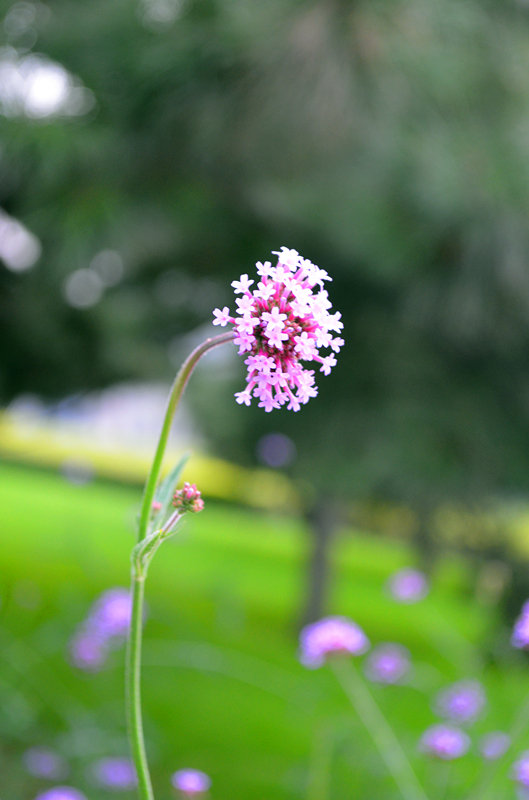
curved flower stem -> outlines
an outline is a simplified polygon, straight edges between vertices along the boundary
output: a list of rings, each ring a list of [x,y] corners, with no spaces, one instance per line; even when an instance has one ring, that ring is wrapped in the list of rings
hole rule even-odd
[[[129,735],[133,759],[138,777],[138,792],[141,800],[154,800],[152,786],[146,754],[143,730],[141,704],[141,655],[144,597],[144,589],[147,567],[140,558],[133,555],[131,588],[132,608],[126,659],[126,706]],[[138,537],[138,542],[142,541],[147,534],[153,499],[158,481],[174,414],[192,371],[201,357],[212,348],[230,341],[234,338],[234,332],[229,332],[208,339],[194,350],[188,357],[178,372],[171,388],[160,435],[143,494]]]
[[[215,347],[233,340],[235,333],[231,331],[208,339],[192,351],[178,372],[171,388],[158,443],[144,490],[141,509],[138,536],[138,542],[146,536],[152,504],[173,419],[178,403],[183,393],[189,378],[198,361],[206,352]]]
[[[371,736],[381,756],[405,800],[427,800],[427,796],[417,778],[400,743],[369,690],[362,680],[349,660],[343,657],[329,659],[332,668],[345,693]]]

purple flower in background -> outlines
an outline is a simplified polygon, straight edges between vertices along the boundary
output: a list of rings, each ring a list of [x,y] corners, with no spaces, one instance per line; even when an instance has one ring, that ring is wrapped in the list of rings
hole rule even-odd
[[[92,633],[88,630],[79,630],[71,640],[69,646],[70,660],[74,666],[85,671],[98,671],[104,665],[107,655],[107,650],[106,643],[98,636]]]
[[[198,770],[192,769],[181,769],[173,774],[171,781],[174,787],[186,796],[194,796],[202,794],[208,791],[211,785],[211,780],[207,774]]]
[[[372,681],[384,684],[394,684],[404,681],[410,670],[410,654],[406,647],[399,644],[387,643],[376,646],[368,657],[365,667],[365,674]]]
[[[529,601],[523,604],[523,606],[519,616],[515,622],[511,638],[511,642],[514,647],[521,649],[529,648]]]
[[[480,744],[480,751],[484,759],[489,760],[495,760],[501,757],[508,749],[511,743],[511,739],[508,734],[500,731],[494,731],[482,737]]]
[[[252,397],[259,400],[259,406],[267,412],[285,405],[288,410],[296,411],[312,397],[318,395],[313,371],[305,368],[301,362],[310,362],[327,376],[336,363],[336,355],[344,343],[339,334],[343,327],[340,312],[330,313],[331,304],[323,284],[331,279],[327,272],[299,255],[297,251],[282,247],[280,251],[273,251],[277,258],[277,266],[272,266],[270,262],[257,263],[257,284],[245,274],[231,284],[236,295],[236,311],[233,316],[228,307],[214,310],[214,325],[233,325],[236,333],[234,342],[239,348],[239,355],[246,355],[245,363],[247,367],[246,388],[234,395],[239,404],[251,405]],[[320,355],[321,348],[331,350],[327,355]]]
[[[529,751],[524,751],[513,765],[513,776],[516,781],[524,787],[529,789]]]
[[[444,760],[452,760],[461,757],[468,751],[470,744],[470,740],[466,733],[455,727],[442,724],[438,724],[427,729],[421,738],[419,747],[425,753]]]
[[[114,588],[104,592],[93,606],[88,621],[88,627],[98,632],[103,638],[114,637],[126,637],[128,630],[131,613],[131,598],[128,590],[121,588]]]
[[[52,780],[64,778],[68,772],[68,768],[64,759],[57,753],[51,749],[46,747],[31,747],[24,753],[23,758],[24,764],[27,772],[36,777]]]
[[[429,590],[429,583],[424,573],[412,568],[403,568],[391,576],[388,582],[388,588],[390,593],[395,600],[402,603],[411,604],[419,601],[427,595]]]
[[[85,621],[81,624],[69,644],[70,658],[74,666],[85,671],[98,671],[104,665],[110,649],[121,644],[127,636],[131,613],[131,599],[128,590],[118,587],[106,591],[95,601]]]
[[[300,635],[300,660],[302,664],[310,668],[316,668],[323,665],[328,655],[332,653],[348,653],[352,655],[361,655],[369,649],[369,641],[360,627],[353,622],[343,617],[328,617],[303,628]]]
[[[65,786],[58,786],[38,795],[34,800],[87,800],[86,796],[79,791],[71,787]]]
[[[95,780],[99,785],[108,789],[117,791],[133,789],[137,784],[137,778],[136,771],[132,762],[128,758],[118,757],[110,757],[101,759],[93,765],[93,772]]]
[[[481,713],[486,703],[486,699],[482,686],[478,681],[467,680],[455,683],[438,693],[435,703],[437,714],[460,724],[468,724],[473,722]]]

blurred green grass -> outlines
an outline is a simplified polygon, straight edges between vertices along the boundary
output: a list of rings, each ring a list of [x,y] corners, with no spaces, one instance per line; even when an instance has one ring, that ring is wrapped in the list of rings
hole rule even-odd
[[[158,799],[170,798],[169,774],[184,765],[203,769],[214,778],[213,800],[266,800],[398,797],[367,737],[326,669],[308,673],[296,661],[296,627],[302,603],[309,538],[303,523],[295,518],[253,512],[207,503],[205,512],[187,521],[179,538],[164,545],[151,567],[147,588],[149,611],[144,644],[144,696],[147,740]],[[100,591],[128,583],[128,565],[139,495],[135,489],[94,482],[79,487],[56,474],[4,465],[0,469],[0,498],[3,515],[0,647],[3,653],[0,679],[3,797],[31,800],[44,783],[24,774],[20,755],[28,746],[44,744],[58,748],[72,764],[71,783],[83,789],[89,798],[113,796],[90,786],[89,766],[96,757],[127,753],[123,709],[123,650],[115,651],[101,673],[86,675],[71,667],[67,657],[68,641]],[[491,701],[487,717],[478,724],[478,732],[507,727],[529,686],[529,675],[524,661],[506,647],[508,636],[493,609],[479,606],[469,590],[469,565],[462,560],[444,560],[430,597],[414,607],[393,604],[383,589],[389,574],[413,559],[406,545],[350,531],[342,533],[334,548],[334,578],[330,612],[350,615],[363,626],[373,642],[400,640],[412,649],[416,664],[413,686],[375,688],[375,694],[414,759],[421,730],[434,721],[429,696],[449,681],[468,676],[484,678]],[[448,797],[463,798],[480,777],[482,764],[474,751],[454,770]],[[436,786],[440,779],[434,766],[417,759],[418,772]],[[498,798],[508,765],[498,772]],[[504,798],[515,796],[510,787]]]

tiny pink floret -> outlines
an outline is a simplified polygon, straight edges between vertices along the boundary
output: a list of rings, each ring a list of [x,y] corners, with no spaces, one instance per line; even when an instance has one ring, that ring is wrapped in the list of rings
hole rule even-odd
[[[319,371],[328,376],[336,363],[335,355],[345,342],[340,336],[333,337],[331,332],[339,333],[343,327],[340,313],[329,313],[331,306],[327,291],[323,289],[323,282],[331,279],[326,272],[302,257],[297,251],[283,247],[273,253],[278,256],[276,267],[269,262],[256,262],[257,274],[262,278],[251,291],[255,282],[245,274],[231,283],[236,295],[237,316],[231,316],[228,307],[214,310],[214,325],[233,324],[235,332],[234,343],[238,346],[240,355],[248,354],[245,363],[247,367],[246,389],[235,394],[236,402],[249,406],[253,398],[268,412],[286,405],[287,409],[296,411],[312,397],[317,395],[314,370],[306,369],[301,362],[312,362]],[[332,352],[325,355],[320,354],[320,348],[330,348]]]

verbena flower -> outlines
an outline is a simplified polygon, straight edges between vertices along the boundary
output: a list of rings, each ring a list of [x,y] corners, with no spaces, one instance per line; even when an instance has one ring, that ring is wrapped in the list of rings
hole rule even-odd
[[[64,786],[57,786],[46,791],[38,795],[34,800],[87,800],[86,796],[81,792],[72,787]]]
[[[409,604],[417,602],[425,597],[429,590],[429,586],[427,578],[421,571],[411,568],[403,568],[392,575],[388,582],[388,588],[390,593],[395,600],[399,602]]]
[[[513,766],[513,776],[515,780],[525,788],[529,788],[529,751],[523,751],[518,759]]]
[[[300,660],[303,665],[312,668],[317,668],[323,665],[328,655],[335,653],[348,653],[354,656],[363,654],[369,647],[369,641],[362,629],[354,622],[342,617],[328,617],[303,628],[300,634]]]
[[[103,636],[108,637],[112,637],[116,636],[121,637],[126,636],[129,628],[131,612],[131,599],[129,591],[123,588],[114,588],[104,592],[96,602],[91,610],[88,622],[89,626],[95,629]]]
[[[233,315],[228,307],[214,310],[214,325],[225,326],[232,323],[236,334],[234,341],[241,355],[247,354],[245,361],[247,368],[247,388],[235,394],[237,402],[249,406],[253,396],[267,413],[286,404],[288,410],[296,411],[312,397],[317,395],[314,371],[303,366],[301,362],[311,362],[327,376],[336,362],[336,355],[344,343],[339,334],[343,327],[340,312],[330,313],[331,304],[323,284],[331,279],[325,270],[319,268],[293,250],[284,247],[275,252],[277,264],[257,262],[257,284],[245,274],[231,284],[235,291],[237,311]],[[320,354],[322,349],[331,351],[324,355]]]
[[[466,733],[455,727],[442,724],[437,724],[427,729],[421,738],[419,747],[425,753],[443,760],[452,760],[461,757],[468,751],[470,744],[470,740]]]
[[[87,617],[75,633],[70,643],[69,648],[71,661],[77,668],[87,671],[98,671],[103,665],[107,657],[109,650],[123,643],[127,635],[130,622],[131,608],[131,599],[129,591],[121,587],[117,587],[106,591],[98,598],[91,608]]]
[[[109,757],[98,760],[93,766],[92,770],[95,781],[101,786],[112,791],[117,791],[130,790],[136,787],[137,783],[137,777],[135,768],[130,759],[121,757]]]
[[[440,715],[455,722],[462,724],[469,724],[476,720],[483,710],[486,703],[484,691],[479,681],[465,680],[451,685],[437,694],[435,708]]]
[[[523,605],[520,615],[515,622],[511,638],[511,642],[514,647],[521,649],[525,649],[529,648],[529,601]]]
[[[179,791],[186,796],[191,797],[206,793],[209,789],[211,785],[211,780],[207,774],[198,770],[192,769],[181,769],[173,774],[171,781],[173,786]]]
[[[483,736],[480,742],[479,749],[484,759],[489,760],[495,760],[503,756],[510,746],[511,742],[511,738],[507,733],[499,731],[495,731]]]
[[[68,774],[68,768],[64,759],[57,753],[53,750],[47,747],[32,747],[24,752],[23,759],[26,770],[33,776],[53,780],[62,779]]]
[[[384,684],[394,684],[402,682],[406,677],[410,670],[410,654],[406,647],[399,644],[388,643],[379,645],[370,653],[365,666],[365,671],[366,675],[371,681]]]
[[[79,669],[89,672],[97,672],[105,663],[108,653],[107,643],[98,635],[90,630],[86,630],[82,626],[71,639],[69,645],[69,653],[72,664]]]

